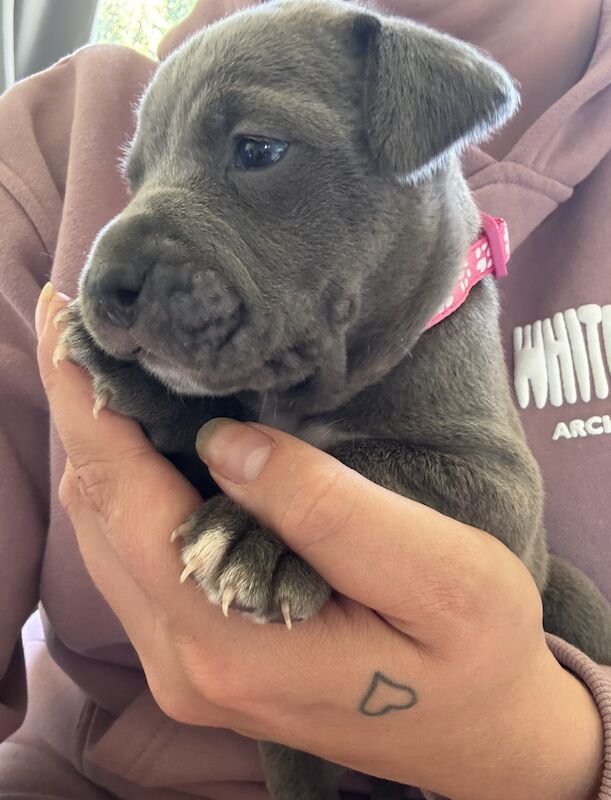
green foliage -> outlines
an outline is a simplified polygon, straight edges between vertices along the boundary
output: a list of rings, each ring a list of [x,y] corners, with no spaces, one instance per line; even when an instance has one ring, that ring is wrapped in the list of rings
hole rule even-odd
[[[92,41],[99,43],[118,43],[131,47],[156,60],[156,48],[163,35],[175,24],[188,14],[194,4],[194,0],[102,0],[96,19]]]

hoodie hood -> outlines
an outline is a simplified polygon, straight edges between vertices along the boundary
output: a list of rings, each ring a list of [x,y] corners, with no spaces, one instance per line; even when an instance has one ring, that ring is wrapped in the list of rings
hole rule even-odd
[[[611,150],[611,0],[604,0],[598,39],[589,67],[580,81],[545,112],[526,132],[502,161],[497,161],[479,149],[471,148],[464,156],[464,168],[479,205],[489,213],[509,220],[512,245],[514,250],[561,204],[572,196],[577,186],[589,176]]]

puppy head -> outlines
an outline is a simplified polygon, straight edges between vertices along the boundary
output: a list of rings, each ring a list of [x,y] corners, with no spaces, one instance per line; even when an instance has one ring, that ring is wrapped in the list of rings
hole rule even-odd
[[[347,3],[317,0],[268,3],[217,23],[191,39],[162,65],[141,101],[137,131],[124,165],[133,200],[97,237],[81,281],[81,306],[85,323],[100,346],[117,358],[135,359],[175,391],[196,395],[288,390],[330,370],[340,382],[350,366],[350,350],[387,315],[399,313],[419,331],[446,294],[476,226],[476,214],[455,164],[461,147],[485,138],[514,112],[519,102],[510,76],[472,48],[411,22],[377,16]]]

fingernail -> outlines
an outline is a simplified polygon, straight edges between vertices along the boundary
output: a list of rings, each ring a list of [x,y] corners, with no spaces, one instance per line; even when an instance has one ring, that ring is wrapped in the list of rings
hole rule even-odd
[[[49,305],[54,293],[54,289],[51,283],[47,282],[40,293],[37,304],[35,314],[35,327],[38,337],[40,337],[42,333],[46,319]]]
[[[249,425],[226,418],[216,418],[205,424],[200,430],[197,437],[196,446],[199,455],[209,468],[238,484],[250,483],[258,477],[271,454],[274,446],[273,440],[263,432]]]

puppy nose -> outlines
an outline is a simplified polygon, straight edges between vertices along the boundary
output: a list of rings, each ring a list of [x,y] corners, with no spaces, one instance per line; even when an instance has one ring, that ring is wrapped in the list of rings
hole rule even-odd
[[[99,314],[117,327],[128,329],[134,324],[138,310],[138,300],[144,281],[144,273],[133,268],[122,266],[107,266],[89,282],[88,290],[97,302]]]

